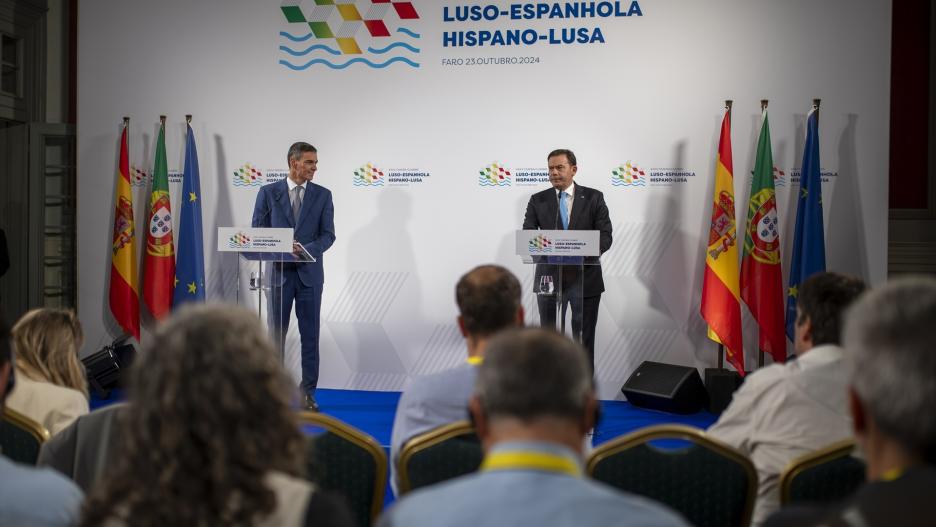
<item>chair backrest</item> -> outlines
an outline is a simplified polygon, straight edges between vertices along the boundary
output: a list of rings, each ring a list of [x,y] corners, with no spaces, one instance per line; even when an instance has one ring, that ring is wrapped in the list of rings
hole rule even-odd
[[[483,458],[483,453],[480,442],[471,424],[467,421],[458,421],[429,431],[411,438],[402,448],[397,462],[398,488],[401,496],[412,490],[416,489],[477,471]]]
[[[647,497],[667,505],[681,514],[692,524],[698,527],[717,526],[749,526],[757,490],[757,476],[754,465],[745,455],[731,447],[707,436],[702,430],[682,425],[657,425],[644,428],[602,444],[591,453],[586,464],[586,472],[595,479],[625,491]],[[661,448],[647,443],[662,440],[681,440],[677,448]]]
[[[793,460],[781,474],[780,484],[782,505],[793,503],[830,503],[838,501],[852,494],[865,480],[866,465],[863,461],[852,456],[855,444],[852,439],[831,444],[815,452],[810,453]]]
[[[366,527],[372,524],[383,508],[384,493],[387,480],[387,459],[385,451],[373,437],[333,417],[320,413],[302,412],[298,415],[303,426],[324,430],[310,437],[307,472],[308,478],[318,484],[320,488],[342,494],[347,499],[358,526]]]
[[[18,462],[35,466],[41,446],[50,436],[49,432],[40,424],[20,413],[8,408],[4,408],[2,418],[0,422],[0,446],[5,457]]]

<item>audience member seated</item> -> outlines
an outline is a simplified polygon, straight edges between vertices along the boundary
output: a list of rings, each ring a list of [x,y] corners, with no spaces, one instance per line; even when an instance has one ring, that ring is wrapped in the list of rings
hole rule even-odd
[[[841,324],[845,311],[866,287],[859,279],[834,273],[821,273],[811,277],[801,284],[798,290],[794,345],[796,360],[764,367],[748,375],[727,408],[714,425],[707,430],[708,434],[737,448],[750,457],[758,472],[759,485],[752,525],[759,525],[779,507],[779,476],[792,459],[852,435],[846,401],[847,376],[843,364],[843,351],[840,345]]]
[[[80,323],[72,310],[41,308],[26,313],[13,327],[15,366],[17,378],[16,386],[8,398],[7,405],[42,425],[54,435],[69,425],[78,417],[89,412],[87,382],[84,368],[79,359],[78,352],[83,340],[83,332]]]
[[[59,474],[49,469],[39,469],[16,463],[4,457],[0,454],[0,526],[66,526],[73,525],[77,519],[83,497],[81,490],[73,483]],[[0,320],[0,412],[2,412],[7,395],[19,381],[14,372],[9,331],[4,321]]]
[[[845,362],[850,376],[848,400],[856,442],[865,455],[868,482],[851,497],[838,505],[824,510],[801,507],[785,508],[769,519],[767,526],[847,525],[869,527],[892,526],[913,527],[934,525],[932,506],[936,501],[936,421],[933,417],[936,400],[936,282],[933,278],[910,277],[895,280],[863,297],[848,313],[844,333]]]
[[[455,288],[455,297],[459,312],[457,323],[467,345],[467,361],[459,366],[433,374],[415,378],[400,398],[393,425],[391,443],[391,484],[396,494],[397,488],[396,464],[403,445],[415,436],[443,425],[468,418],[467,405],[473,387],[477,367],[483,359],[488,339],[497,332],[506,328],[523,324],[524,313],[521,304],[521,286],[515,276],[505,268],[494,265],[483,265],[473,269],[461,277]]]
[[[595,423],[598,410],[591,373],[584,350],[578,345],[551,331],[531,328],[506,331],[492,338],[487,346],[484,361],[478,368],[474,391],[469,403],[469,409],[486,454],[480,472],[416,491],[401,499],[380,518],[379,526],[418,526],[476,527],[484,525],[549,527],[554,526],[618,525],[649,526],[687,525],[678,515],[644,498],[628,495],[583,477],[582,452],[585,434]]]
[[[346,504],[318,491],[303,478],[303,440],[295,414],[289,407],[298,397],[277,358],[277,354],[255,314],[239,308],[201,305],[180,309],[155,332],[132,370],[128,410],[118,417],[117,426],[121,440],[114,452],[111,469],[89,494],[80,524],[85,526],[240,525],[263,526],[318,525],[352,525]]]
[[[98,409],[80,417],[74,422],[42,445],[37,462],[38,466],[48,466],[67,476],[86,492],[90,490],[98,479],[107,475],[112,461],[109,454],[120,439],[117,433],[116,423],[118,416],[130,408],[124,403],[117,403]]]

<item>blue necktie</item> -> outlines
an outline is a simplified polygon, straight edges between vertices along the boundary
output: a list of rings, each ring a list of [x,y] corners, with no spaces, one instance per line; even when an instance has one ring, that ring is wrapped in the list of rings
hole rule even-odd
[[[559,197],[559,211],[563,226],[563,229],[568,229],[569,219],[569,214],[566,199],[568,195],[565,191],[561,191]]]

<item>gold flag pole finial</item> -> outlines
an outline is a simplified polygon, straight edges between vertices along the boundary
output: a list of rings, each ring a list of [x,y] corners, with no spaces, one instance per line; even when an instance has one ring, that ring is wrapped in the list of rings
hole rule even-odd
[[[729,115],[731,114],[731,112],[733,101],[731,100],[725,100],[725,108]]]
[[[813,109],[817,111],[819,110],[820,104],[821,99],[815,98],[817,99],[813,99]]]
[[[123,122],[124,126],[128,126],[129,125],[130,117],[128,116],[124,116],[123,118]]]
[[[166,120],[166,116],[164,115],[160,115],[160,123],[163,127],[165,124]]]
[[[768,103],[769,101],[767,99],[763,99],[760,101],[762,113],[768,107]]]
[[[192,114],[186,114],[185,118],[187,124],[190,124],[192,120]]]

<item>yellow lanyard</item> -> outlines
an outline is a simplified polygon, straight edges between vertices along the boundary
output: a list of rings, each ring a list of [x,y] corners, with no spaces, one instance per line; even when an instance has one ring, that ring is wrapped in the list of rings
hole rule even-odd
[[[505,452],[494,452],[485,457],[481,467],[482,471],[499,470],[534,470],[560,473],[576,477],[582,476],[579,464],[565,456],[539,452],[527,452],[507,451]]]
[[[901,468],[895,468],[885,472],[880,479],[883,481],[892,481],[898,479],[903,474],[904,470]]]
[[[470,356],[472,357],[467,357],[466,362],[471,365],[476,366],[477,366],[483,363],[483,356]]]

